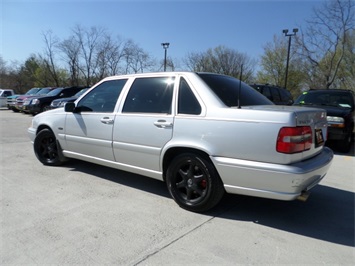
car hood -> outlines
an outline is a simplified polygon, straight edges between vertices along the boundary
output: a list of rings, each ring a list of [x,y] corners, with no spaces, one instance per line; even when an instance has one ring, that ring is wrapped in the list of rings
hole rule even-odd
[[[49,100],[53,99],[53,100],[58,98],[58,96],[40,96],[35,98],[38,98],[36,99],[42,100],[40,99],[45,100]]]
[[[47,116],[51,116],[57,114],[62,115],[67,113],[64,111],[64,107],[60,107],[62,108],[51,109],[53,110],[48,110],[44,112],[42,112],[36,115],[36,117]]]
[[[324,109],[327,113],[328,116],[332,116],[343,117],[351,113],[351,109],[350,108],[340,107],[333,106],[319,105],[312,105],[311,107],[319,108]],[[310,107],[309,105],[297,105],[299,106]]]

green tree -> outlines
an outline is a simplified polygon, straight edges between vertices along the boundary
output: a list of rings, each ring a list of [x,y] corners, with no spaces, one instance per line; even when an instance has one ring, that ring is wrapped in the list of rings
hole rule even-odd
[[[256,83],[267,83],[279,86],[284,88],[286,73],[286,69],[288,49],[288,40],[283,36],[279,36],[275,35],[272,42],[267,43],[264,47],[264,53],[261,57],[260,63],[261,69],[257,72]],[[304,78],[305,78],[302,70],[303,68],[303,64],[301,58],[297,55],[295,47],[291,47],[289,62],[287,89],[290,90],[294,97],[298,96],[300,94],[303,84]]]

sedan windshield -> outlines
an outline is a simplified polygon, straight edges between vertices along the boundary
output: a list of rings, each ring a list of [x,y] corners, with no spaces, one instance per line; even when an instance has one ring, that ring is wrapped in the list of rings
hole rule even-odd
[[[243,82],[241,82],[237,79],[229,76],[215,74],[203,73],[197,73],[202,79],[212,90],[226,106],[230,107],[234,107],[238,106],[238,100],[240,95],[240,106],[263,105],[273,105],[273,103],[260,93],[252,88],[248,85]]]

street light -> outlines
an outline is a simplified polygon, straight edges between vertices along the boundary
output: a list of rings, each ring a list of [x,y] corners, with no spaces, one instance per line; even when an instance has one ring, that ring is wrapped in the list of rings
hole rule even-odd
[[[165,51],[164,62],[164,72],[166,71],[167,57],[167,50],[169,47],[170,43],[161,43],[161,44],[163,47]]]
[[[293,29],[293,33],[288,34],[289,29],[284,29],[283,32],[287,38],[288,37],[289,37],[288,50],[287,59],[286,68],[285,79],[285,83],[284,87],[287,88],[288,69],[289,63],[290,52],[291,42],[291,37],[297,35],[295,34],[299,31],[297,30],[299,29],[295,28]]]

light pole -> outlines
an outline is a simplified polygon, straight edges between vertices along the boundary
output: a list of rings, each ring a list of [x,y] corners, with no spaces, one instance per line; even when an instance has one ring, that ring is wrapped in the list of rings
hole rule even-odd
[[[165,51],[164,60],[164,72],[166,71],[167,57],[167,50],[169,47],[170,43],[161,43],[161,44],[163,47]]]
[[[293,33],[288,34],[289,29],[284,29],[283,32],[287,38],[288,37],[289,37],[288,48],[287,59],[286,68],[285,79],[285,83],[284,87],[287,88],[288,69],[289,65],[290,50],[291,44],[291,40],[292,36],[295,36],[298,31],[297,27],[296,29],[295,27],[293,30]]]

